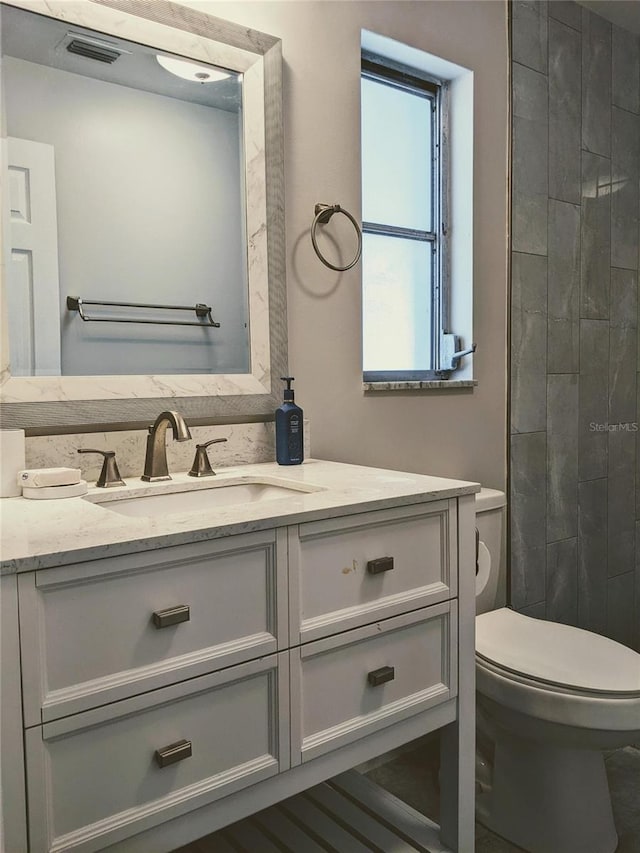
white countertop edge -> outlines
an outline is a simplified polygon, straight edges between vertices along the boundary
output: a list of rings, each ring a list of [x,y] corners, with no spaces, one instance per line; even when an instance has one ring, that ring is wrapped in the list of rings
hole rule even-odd
[[[225,478],[268,476],[320,486],[322,490],[269,502],[231,506],[205,512],[179,514],[152,519],[125,517],[90,503],[91,498],[106,498],[105,490],[93,487],[87,496],[53,501],[33,501],[22,498],[1,499],[2,527],[9,522],[11,528],[3,535],[0,574],[6,575],[199,542],[276,527],[456,497],[480,491],[477,483],[311,459],[299,466],[280,467],[274,462],[220,469],[218,482]],[[131,479],[125,488],[110,490],[109,499],[128,497],[129,492],[152,494],[159,487]],[[195,488],[207,488],[207,483],[175,473],[170,484],[160,484],[160,490],[179,490],[186,485]],[[217,520],[212,523],[211,512]]]

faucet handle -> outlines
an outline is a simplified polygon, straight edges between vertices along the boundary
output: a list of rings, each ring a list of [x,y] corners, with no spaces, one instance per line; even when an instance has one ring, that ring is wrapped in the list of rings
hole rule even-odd
[[[100,454],[104,457],[102,469],[96,484],[99,487],[109,487],[126,485],[122,479],[119,472],[115,456],[115,450],[105,451],[94,449],[78,449],[77,453],[96,453]]]
[[[214,476],[215,474],[211,467],[207,453],[207,449],[211,444],[226,442],[228,438],[216,438],[200,444],[196,444],[196,452],[191,469],[188,473],[189,476],[196,477]]]

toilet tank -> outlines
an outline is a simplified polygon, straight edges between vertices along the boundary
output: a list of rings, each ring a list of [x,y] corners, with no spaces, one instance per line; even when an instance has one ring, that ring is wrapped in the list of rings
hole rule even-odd
[[[478,553],[478,567],[476,577],[476,613],[483,613],[505,605],[506,598],[506,576],[504,530],[504,521],[506,502],[505,493],[493,489],[483,488],[476,495],[476,525],[479,540]]]

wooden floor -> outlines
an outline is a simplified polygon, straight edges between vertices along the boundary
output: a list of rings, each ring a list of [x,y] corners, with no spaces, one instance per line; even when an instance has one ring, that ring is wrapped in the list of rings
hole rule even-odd
[[[412,851],[429,850],[433,853],[443,852],[432,823],[402,799],[433,816],[439,812],[434,759],[438,753],[435,743],[426,743],[422,748],[408,751],[392,761],[369,771],[368,775],[396,794],[398,799],[375,783],[353,771],[238,824],[180,849],[179,853],[239,853],[266,853],[273,850],[290,853],[310,853],[319,849],[323,851]],[[606,763],[619,842],[617,853],[640,853],[640,745],[608,753]],[[476,830],[476,853],[519,853],[519,849],[478,824]],[[289,844],[266,830],[267,825],[275,822],[293,829]],[[347,828],[352,821],[344,811],[354,802],[363,822]],[[334,791],[342,805],[334,817],[330,816],[335,809],[326,807],[327,798],[337,799],[330,791]],[[249,826],[248,833],[258,832],[263,835],[246,836],[244,846],[238,840],[238,827]],[[302,830],[304,814],[315,814],[315,824],[307,820],[308,828]],[[390,830],[393,844],[405,846],[389,846],[387,834],[378,830]],[[327,794],[318,793],[330,788]]]
[[[372,853],[450,853],[440,842],[437,825],[356,771],[350,771],[180,849],[177,853]]]

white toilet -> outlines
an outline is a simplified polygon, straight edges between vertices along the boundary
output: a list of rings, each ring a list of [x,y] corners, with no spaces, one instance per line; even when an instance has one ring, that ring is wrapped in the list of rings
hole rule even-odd
[[[484,745],[486,773],[479,774],[477,808],[478,821],[530,853],[614,853],[617,842],[602,751],[640,742],[640,653],[594,633],[566,625],[535,619],[501,606],[496,610],[505,497],[501,492],[484,488],[476,497],[478,540],[476,643],[477,706],[480,749]]]

